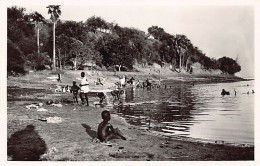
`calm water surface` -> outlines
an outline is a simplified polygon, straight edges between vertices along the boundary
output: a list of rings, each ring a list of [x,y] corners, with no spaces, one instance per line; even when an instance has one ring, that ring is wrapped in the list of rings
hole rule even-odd
[[[175,85],[169,81],[167,84],[167,88],[137,89],[127,89],[122,97],[123,99],[123,106],[117,107],[115,113],[125,118],[131,124],[140,126],[141,128],[155,130],[165,135],[191,138],[212,141],[223,141],[227,143],[244,144],[254,145],[254,95],[252,91],[254,88],[254,81],[247,81],[231,83],[206,84],[190,85],[185,84]],[[229,96],[224,96],[220,95],[222,88],[230,92]],[[246,94],[249,90],[250,94]]]

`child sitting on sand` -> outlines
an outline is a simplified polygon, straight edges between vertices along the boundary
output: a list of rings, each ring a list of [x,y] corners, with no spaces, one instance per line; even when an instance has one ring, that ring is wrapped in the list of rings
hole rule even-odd
[[[110,118],[111,119],[109,111],[106,110],[101,113],[101,115],[103,120],[104,121],[100,123],[98,127],[98,132],[97,136],[100,141],[102,142],[106,142],[110,140],[114,137],[119,137],[123,139],[123,140],[127,140],[126,139],[119,130],[118,128],[114,129],[112,125],[109,122]]]
[[[73,93],[73,102],[74,102],[78,103],[77,94],[78,96],[78,91],[80,88],[76,85],[76,81],[73,81],[73,85],[70,90],[71,93]]]

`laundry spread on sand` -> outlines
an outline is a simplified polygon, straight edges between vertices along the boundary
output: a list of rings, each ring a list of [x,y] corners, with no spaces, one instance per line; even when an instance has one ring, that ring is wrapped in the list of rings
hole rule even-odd
[[[42,106],[43,106],[43,103],[34,103],[27,105],[26,108],[29,109],[37,109]]]
[[[36,111],[43,112],[47,112],[49,110],[42,108],[41,108]]]
[[[49,123],[61,123],[62,122],[62,118],[55,116],[54,117],[42,118],[38,118],[38,120],[43,121]]]
[[[55,104],[51,104],[51,106],[56,107],[62,107],[62,104],[57,104],[53,103]]]
[[[27,105],[26,108],[29,109],[38,109],[39,106],[38,106],[34,104],[29,104],[31,105]]]
[[[49,123],[61,123],[62,122],[62,118],[58,117],[54,116],[56,117],[50,117],[46,118],[48,124]]]

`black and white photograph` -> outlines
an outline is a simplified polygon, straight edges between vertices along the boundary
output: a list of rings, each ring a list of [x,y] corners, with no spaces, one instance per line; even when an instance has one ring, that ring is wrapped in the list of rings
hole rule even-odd
[[[257,71],[258,38],[259,1],[221,1],[213,3],[206,1],[199,3],[191,2],[145,0],[135,1],[125,0],[97,1],[87,0],[38,2],[29,0],[20,1],[4,0],[1,4],[1,59],[2,82],[1,121],[1,160],[5,166],[14,164],[23,165],[25,161],[39,161],[32,164],[45,164],[45,161],[63,164],[75,161],[93,161],[94,165],[101,161],[139,161],[143,164],[152,164],[147,161],[168,161],[163,165],[182,164],[188,161],[196,161],[205,164],[209,161],[221,165],[224,161],[235,162],[239,165],[256,165],[257,151],[257,101],[258,89],[256,85]]]

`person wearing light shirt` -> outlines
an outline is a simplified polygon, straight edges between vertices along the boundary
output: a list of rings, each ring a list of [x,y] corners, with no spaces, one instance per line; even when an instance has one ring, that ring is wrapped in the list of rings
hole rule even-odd
[[[81,83],[79,86],[80,86],[80,96],[82,103],[83,106],[85,104],[84,99],[85,98],[87,106],[89,106],[88,97],[89,87],[89,83],[86,77],[84,72],[82,72],[81,75],[82,78]]]

